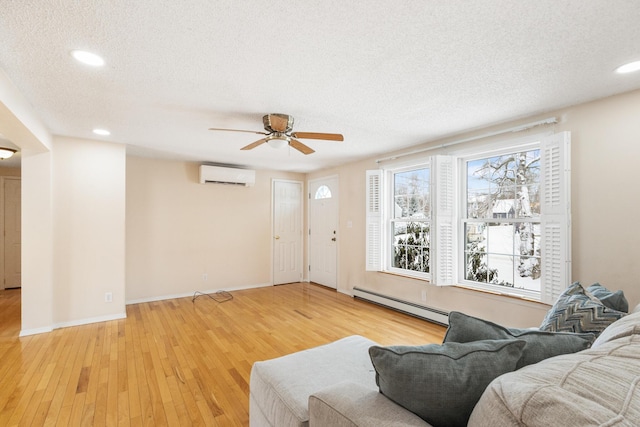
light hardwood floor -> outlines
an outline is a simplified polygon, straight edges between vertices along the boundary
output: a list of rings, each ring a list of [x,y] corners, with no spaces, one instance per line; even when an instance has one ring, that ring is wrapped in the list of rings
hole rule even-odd
[[[319,285],[297,283],[278,286],[231,292],[233,299],[222,303],[205,296],[129,305],[126,319],[60,329],[49,333],[18,338],[20,327],[20,290],[0,290],[0,426],[82,425],[109,426],[187,426],[191,425],[226,426],[248,426],[249,375],[253,362],[272,358],[356,334],[365,336],[384,345],[440,343],[445,331],[443,327],[350,297]]]

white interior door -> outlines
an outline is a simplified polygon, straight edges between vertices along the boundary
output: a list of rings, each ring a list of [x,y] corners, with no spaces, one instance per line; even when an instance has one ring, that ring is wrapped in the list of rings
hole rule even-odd
[[[272,193],[273,197],[273,285],[302,281],[302,216],[303,188],[301,182],[274,180]]]
[[[3,182],[3,195],[4,199],[3,208],[3,226],[4,230],[3,249],[3,288],[12,288],[21,287],[21,179],[17,177],[4,177]]]
[[[314,180],[309,182],[309,281],[337,289],[337,255],[338,223],[338,197],[339,193],[338,176]]]

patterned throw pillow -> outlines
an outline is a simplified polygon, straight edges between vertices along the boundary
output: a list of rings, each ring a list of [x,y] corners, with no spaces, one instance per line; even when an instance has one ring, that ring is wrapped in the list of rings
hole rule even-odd
[[[541,331],[562,332],[593,333],[597,336],[608,326],[627,314],[608,307],[595,297],[584,289],[579,282],[575,282],[563,292],[556,302],[546,315],[540,327]]]
[[[609,290],[599,283],[594,283],[585,290],[600,300],[603,304],[612,309],[626,313],[630,312],[628,302],[624,295],[624,291],[620,290],[614,292]]]

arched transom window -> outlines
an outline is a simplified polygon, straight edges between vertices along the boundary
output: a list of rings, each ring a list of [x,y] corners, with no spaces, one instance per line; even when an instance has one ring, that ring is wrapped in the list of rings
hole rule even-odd
[[[315,194],[315,199],[325,199],[333,197],[331,191],[328,186],[324,185],[321,185],[317,190]]]

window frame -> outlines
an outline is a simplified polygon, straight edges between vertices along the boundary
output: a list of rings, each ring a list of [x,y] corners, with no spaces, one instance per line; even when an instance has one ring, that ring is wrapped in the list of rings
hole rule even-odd
[[[542,228],[542,211],[538,216],[521,218],[473,218],[468,215],[468,193],[467,162],[508,154],[513,154],[524,151],[539,150],[542,157],[542,142],[543,136],[538,135],[527,139],[532,141],[523,142],[523,141],[506,140],[479,148],[466,150],[456,153],[457,172],[460,184],[458,185],[457,206],[458,238],[456,242],[458,256],[457,275],[457,283],[462,286],[483,291],[521,297],[534,300],[542,300],[542,292],[496,284],[474,281],[466,278],[467,269],[466,260],[466,234],[465,225],[469,223],[535,223]],[[542,176],[536,185],[542,186]],[[542,261],[542,253],[539,257]],[[513,253],[508,255],[514,257]]]
[[[431,163],[431,159],[421,159],[418,161],[389,166],[383,169],[384,182],[385,188],[382,199],[383,209],[383,232],[382,243],[384,255],[382,265],[383,271],[395,274],[426,280],[431,280],[431,273],[432,267],[431,256],[429,256],[428,272],[422,272],[393,266],[394,248],[394,226],[396,222],[415,222],[410,219],[395,218],[394,212],[395,204],[395,191],[394,186],[396,174],[406,172],[422,169],[429,169],[429,216],[425,219],[416,219],[416,222],[425,223],[429,225],[429,249],[431,255],[431,235],[432,223],[433,201],[431,183],[432,176]]]

